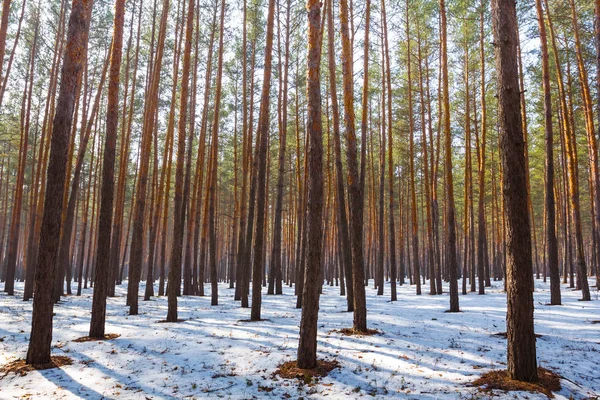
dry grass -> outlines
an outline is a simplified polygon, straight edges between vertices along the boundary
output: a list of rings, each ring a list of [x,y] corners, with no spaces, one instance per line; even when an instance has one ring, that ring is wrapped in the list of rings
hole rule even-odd
[[[538,367],[538,381],[532,383],[513,380],[509,379],[506,370],[491,371],[483,375],[477,380],[469,385],[479,387],[481,392],[489,392],[495,390],[499,390],[507,392],[518,391],[522,391],[542,393],[550,398],[554,397],[552,392],[561,391],[561,386],[560,382],[561,376],[554,372],[544,368]]]
[[[73,342],[79,342],[77,343],[96,341],[111,340],[120,337],[120,336],[121,335],[112,333],[113,334],[105,334],[103,338],[96,338],[88,336],[81,337],[73,340]]]
[[[342,328],[344,329],[334,330],[331,332],[337,332],[342,334],[346,336],[370,336],[382,334],[383,333],[375,329],[368,329],[365,331],[361,331],[354,328]]]
[[[499,332],[497,333],[491,334],[491,336],[500,337],[506,339],[507,339],[507,332]],[[538,339],[542,337],[542,335],[540,334],[535,334],[535,337]]]
[[[247,319],[241,319],[236,322],[242,323],[246,323],[263,322],[269,322],[272,320],[268,319],[261,319],[257,320]]]
[[[297,367],[296,361],[289,361],[280,365],[273,375],[278,375],[283,378],[290,379],[298,378],[307,384],[311,382],[314,377],[323,377],[328,375],[333,370],[340,367],[338,362],[335,360],[331,361],[325,360],[318,360],[316,368],[308,369],[302,369]]]
[[[13,373],[17,375],[24,376],[28,373],[35,370],[43,370],[55,368],[59,368],[66,365],[72,365],[73,363],[72,359],[68,357],[64,356],[52,356],[50,362],[46,364],[26,364],[25,360],[21,359],[11,362],[1,367],[0,366],[0,371],[4,374],[2,378],[10,373]]]
[[[184,322],[187,320],[185,319],[178,319],[175,321],[167,321],[166,319],[164,320],[160,320],[156,322],[159,323],[179,323]]]

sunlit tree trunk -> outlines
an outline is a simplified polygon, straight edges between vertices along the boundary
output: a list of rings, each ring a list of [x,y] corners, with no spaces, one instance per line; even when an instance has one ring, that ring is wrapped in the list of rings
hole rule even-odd
[[[320,16],[321,6],[317,0],[307,0],[308,19],[307,94],[308,101],[307,105],[308,165],[308,181],[307,232],[307,254],[303,302],[300,326],[300,339],[298,347],[297,364],[298,368],[314,368],[317,364],[317,323],[319,304],[320,273],[322,262],[322,249],[323,229],[322,225],[323,203],[323,181],[322,160],[323,156],[322,137],[320,78],[321,40],[321,20]]]
[[[482,1],[480,13],[480,63],[481,127],[479,150],[478,165],[478,181],[479,185],[478,192],[478,235],[477,258],[478,278],[479,294],[485,294],[485,286],[489,284],[490,272],[485,269],[487,254],[486,222],[485,209],[485,182],[486,160],[487,111],[486,98],[486,84],[485,77],[486,73],[485,56],[484,9],[485,11],[484,2]]]
[[[144,227],[147,185],[148,178],[149,158],[151,154],[152,140],[154,129],[156,111],[158,106],[158,92],[167,26],[168,13],[170,1],[164,0],[160,24],[157,48],[150,80],[147,89],[147,93],[145,101],[141,143],[140,150],[140,160],[135,200],[133,212],[133,221],[129,268],[128,301],[130,308],[130,315],[138,315],[138,300],[139,282],[141,274],[144,243],[146,238]]]
[[[179,293],[181,278],[181,273],[183,242],[185,223],[186,200],[184,197],[184,170],[186,138],[189,86],[189,82],[191,62],[192,39],[194,20],[194,8],[195,0],[189,0],[188,5],[186,18],[185,41],[183,53],[183,61],[180,94],[180,108],[178,126],[178,142],[175,187],[174,210],[173,217],[174,221],[173,240],[170,258],[169,273],[169,284],[167,289],[168,301],[168,309],[166,321],[170,322],[177,322],[177,297]]]
[[[104,147],[102,184],[98,234],[98,242],[96,256],[97,260],[89,337],[104,338],[106,311],[106,302],[109,273],[109,262],[111,231],[113,212],[114,178],[114,168],[118,125],[119,91],[123,30],[125,9],[125,0],[117,0],[115,4],[114,26],[112,43],[110,55],[110,74],[108,88],[108,103],[107,107],[105,141]]]
[[[364,282],[363,237],[363,194],[361,190],[359,176],[355,127],[353,80],[352,57],[352,49],[350,41],[347,0],[340,0],[340,19],[342,42],[342,64],[345,126],[347,146],[348,186],[350,221],[349,227],[352,253],[353,285],[354,293],[354,329],[358,331],[363,332],[367,330],[367,315]]]
[[[570,202],[575,242],[575,249],[578,278],[580,282],[582,291],[582,300],[590,300],[590,295],[587,277],[587,268],[584,253],[584,248],[580,207],[579,185],[578,178],[578,165],[575,134],[571,122],[570,124],[571,114],[570,109],[567,104],[567,92],[564,85],[556,41],[556,37],[547,0],[545,0],[545,6],[548,19],[547,19],[555,61],[556,75],[559,91],[559,95],[563,118],[563,126],[565,138],[565,149],[567,157],[568,182]],[[570,74],[567,74],[567,79],[570,80]]]
[[[81,82],[80,78],[83,68],[85,50],[88,38],[90,13],[93,2],[86,0],[74,0],[72,5],[61,77],[61,82],[53,125],[49,163],[47,171],[46,188],[35,279],[35,295],[33,303],[32,326],[26,362],[30,364],[46,364],[50,362],[52,331],[53,307],[52,294],[62,218],[63,196],[66,171],[68,145],[75,104],[75,95]]]
[[[258,157],[257,186],[256,207],[257,211],[256,218],[256,227],[254,247],[254,255],[252,271],[252,297],[251,320],[254,321],[260,320],[261,310],[261,284],[263,271],[265,266],[263,262],[265,221],[266,217],[264,212],[266,201],[267,144],[269,129],[270,99],[271,72],[272,66],[272,55],[274,28],[275,0],[269,0],[267,22],[265,57],[263,81],[259,118],[257,132],[257,148],[256,157]]]
[[[215,97],[215,108],[213,120],[211,147],[211,155],[210,159],[211,163],[209,170],[210,173],[208,191],[208,200],[209,237],[211,294],[211,305],[218,305],[218,280],[217,271],[216,220],[216,201],[217,179],[218,157],[218,146],[219,120],[220,110],[223,61],[224,45],[224,30],[225,0],[221,1],[220,21],[219,44]]]
[[[555,231],[556,227],[555,214],[554,169],[552,111],[551,88],[550,83],[549,60],[545,22],[542,6],[542,0],[536,0],[536,9],[540,36],[542,60],[542,80],[544,100],[544,117],[546,162],[545,169],[545,211],[546,249],[548,268],[550,273],[551,295],[551,304],[556,305],[561,305],[560,280],[560,276],[558,264],[558,245]]]
[[[533,287],[531,237],[528,214],[526,168],[524,149],[525,143],[521,119],[519,81],[517,54],[517,20],[515,3],[510,0],[492,0],[492,23],[495,45],[495,56],[498,85],[500,147],[504,183],[503,187],[504,207],[506,218],[507,262],[507,296],[508,374],[511,379],[530,382],[537,381],[536,349],[533,318]]]
[[[453,177],[452,174],[452,149],[450,123],[450,109],[448,83],[447,26],[446,17],[445,0],[440,0],[441,24],[441,46],[442,96],[443,119],[442,121],[444,137],[445,166],[446,206],[446,262],[448,272],[450,292],[450,312],[458,312],[459,308],[457,275],[456,242],[456,230]]]

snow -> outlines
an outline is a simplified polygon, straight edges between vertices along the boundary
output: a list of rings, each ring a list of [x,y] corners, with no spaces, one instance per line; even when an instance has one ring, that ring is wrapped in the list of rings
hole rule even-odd
[[[268,320],[259,322],[240,322],[249,317],[249,310],[240,308],[226,284],[219,285],[219,306],[210,306],[210,295],[203,297],[184,296],[179,298],[179,317],[186,320],[180,323],[158,323],[167,313],[167,297],[140,303],[140,316],[128,316],[125,304],[126,283],[117,288],[117,297],[108,299],[106,332],[120,334],[119,338],[110,341],[77,343],[72,340],[88,334],[92,291],[88,288],[81,297],[68,296],[55,308],[53,346],[53,355],[67,355],[73,359],[73,365],[50,370],[32,372],[23,377],[10,374],[0,379],[0,399],[26,398],[87,399],[114,398],[124,399],[263,398],[356,398],[361,397],[442,399],[479,398],[483,395],[467,384],[486,371],[505,368],[506,340],[493,334],[504,332],[506,299],[501,282],[495,282],[484,297],[473,293],[460,297],[461,313],[446,313],[448,296],[415,295],[415,288],[405,285],[398,288],[398,302],[389,302],[389,285],[384,296],[378,296],[372,287],[367,288],[368,324],[383,333],[375,336],[349,337],[333,331],[352,326],[352,313],[345,312],[346,304],[337,287],[324,287],[320,303],[318,347],[319,358],[339,361],[341,367],[326,377],[308,384],[272,376],[279,363],[295,359],[298,341],[300,310],[295,309],[293,288],[285,287],[282,296],[267,296],[263,288],[262,316]],[[563,389],[556,397],[580,399],[600,395],[600,322],[599,292],[594,288],[591,302],[578,302],[581,294],[562,285],[563,306],[549,306],[549,284],[535,281],[535,330],[543,336],[537,340],[538,364],[561,373]],[[30,330],[31,302],[22,302],[23,283],[17,283],[14,298],[0,293],[0,365],[25,357]],[[522,392],[503,396],[534,399],[546,397]]]

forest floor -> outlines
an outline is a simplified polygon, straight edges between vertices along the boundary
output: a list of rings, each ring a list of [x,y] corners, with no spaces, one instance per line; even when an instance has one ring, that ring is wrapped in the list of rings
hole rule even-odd
[[[465,399],[491,396],[544,399],[545,395],[520,392],[507,395],[500,392],[484,393],[468,384],[486,372],[506,368],[506,339],[497,334],[505,332],[506,297],[501,282],[495,282],[484,297],[473,293],[460,297],[461,313],[446,313],[449,295],[429,296],[427,286],[423,286],[423,296],[415,296],[415,286],[398,287],[398,302],[389,302],[389,283],[382,297],[371,287],[367,288],[368,324],[381,334],[370,336],[344,336],[336,330],[352,326],[352,313],[345,312],[347,303],[337,287],[325,287],[320,301],[318,349],[319,358],[338,361],[340,367],[326,377],[316,380],[283,379],[273,375],[280,363],[295,359],[299,333],[300,311],[296,309],[293,288],[285,287],[283,296],[263,296],[262,322],[241,322],[249,318],[249,310],[240,308],[227,284],[219,285],[219,306],[210,307],[210,285],[206,297],[183,296],[179,300],[179,317],[186,320],[180,323],[159,323],[167,314],[167,298],[163,297],[147,302],[140,301],[140,316],[128,316],[125,302],[126,284],[118,287],[117,297],[108,299],[106,332],[121,335],[111,341],[73,342],[88,333],[92,297],[90,288],[80,297],[65,297],[55,309],[52,354],[72,357],[73,364],[50,370],[34,371],[24,376],[9,374],[0,378],[0,399],[26,398],[39,399],[101,399],[284,398],[376,398]],[[593,288],[591,303],[577,301],[581,294],[562,285],[563,306],[549,306],[549,284],[535,280],[535,325],[539,365],[557,372],[564,377],[561,390],[555,398],[598,398],[600,394],[600,305],[598,289]],[[0,293],[0,365],[25,357],[30,332],[32,303],[21,301],[23,285],[16,285],[16,297]]]

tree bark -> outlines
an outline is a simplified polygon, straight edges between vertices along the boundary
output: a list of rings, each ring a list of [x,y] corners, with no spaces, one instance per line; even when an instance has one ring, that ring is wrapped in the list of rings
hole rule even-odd
[[[555,229],[556,225],[555,211],[554,178],[553,135],[552,107],[549,64],[549,55],[548,51],[546,29],[542,5],[542,0],[536,0],[536,8],[541,45],[542,65],[542,80],[544,100],[544,120],[546,157],[545,164],[545,204],[547,256],[548,267],[550,274],[551,296],[551,305],[561,305],[560,280],[560,276],[558,264],[558,246]]]
[[[444,136],[445,170],[446,202],[446,258],[446,268],[448,272],[450,295],[450,312],[459,312],[459,307],[457,274],[456,229],[453,179],[452,170],[452,142],[450,124],[450,108],[448,84],[447,25],[446,19],[445,0],[440,0],[441,24],[441,51],[442,93],[443,97],[442,104],[443,118],[442,123]]]
[[[536,349],[533,318],[533,280],[532,269],[531,236],[528,214],[526,171],[524,148],[525,144],[522,126],[517,54],[517,20],[515,2],[510,0],[492,0],[492,25],[494,38],[496,71],[498,80],[499,124],[501,163],[503,170],[503,186],[504,209],[506,217],[507,265],[507,296],[508,374],[511,379],[529,382],[537,381]]]
[[[323,203],[323,181],[322,160],[323,156],[322,137],[320,78],[321,45],[320,36],[321,29],[320,3],[316,0],[307,0],[308,19],[307,94],[308,101],[307,108],[307,132],[309,145],[308,150],[308,169],[307,242],[306,270],[303,278],[305,282],[304,287],[302,312],[300,326],[300,336],[297,365],[305,369],[317,367],[317,324],[319,305],[320,274],[322,263],[322,247],[323,229],[322,225]]]
[[[266,172],[267,150],[267,140],[269,132],[270,95],[272,60],[272,55],[274,28],[275,0],[269,0],[267,24],[264,71],[259,120],[257,131],[257,149],[258,165],[256,207],[257,211],[256,218],[256,228],[254,246],[254,255],[252,273],[252,293],[251,320],[256,321],[260,320],[261,312],[261,284],[264,267],[263,259],[264,245],[264,239],[265,213],[264,213],[266,201]]]
[[[101,199],[98,232],[98,241],[96,255],[95,287],[93,297],[89,337],[103,338],[105,329],[107,291],[110,268],[109,260],[110,252],[111,229],[113,216],[114,170],[119,111],[119,90],[125,6],[125,0],[117,0],[115,4],[114,27],[110,58],[110,74],[108,88],[108,98],[103,162]]]
[[[90,13],[92,5],[91,0],[73,0],[69,22],[67,41],[62,70],[60,90],[53,125],[49,163],[47,171],[46,188],[35,279],[35,295],[33,303],[32,326],[26,362],[30,364],[46,364],[50,362],[52,331],[53,307],[52,294],[61,225],[61,221],[68,146],[75,103],[75,94],[81,82],[80,78],[83,68],[85,50],[88,38]]]
[[[130,315],[138,315],[138,293],[142,266],[143,250],[145,239],[145,232],[144,228],[149,162],[151,151],[155,120],[155,116],[158,104],[158,92],[166,32],[170,0],[163,0],[163,7],[160,24],[157,50],[154,60],[145,103],[140,152],[140,160],[135,201],[133,211],[133,223],[129,267],[128,301],[130,308]]]
[[[224,28],[225,0],[221,0],[220,26],[219,41],[219,54],[217,68],[216,88],[215,97],[215,108],[213,120],[211,148],[211,165],[209,169],[210,173],[208,193],[209,231],[210,263],[211,285],[211,305],[218,305],[218,292],[217,259],[216,234],[215,219],[217,174],[218,162],[218,145],[219,119],[221,96],[221,89],[224,47]]]
[[[184,230],[185,226],[186,199],[184,197],[184,165],[186,150],[186,132],[188,103],[189,81],[191,65],[192,38],[194,21],[194,0],[189,0],[187,10],[184,51],[180,93],[180,108],[178,126],[178,139],[174,204],[173,219],[174,217],[173,240],[170,258],[169,275],[169,283],[167,288],[168,302],[167,322],[178,322],[177,298],[180,289]]]
[[[340,0],[340,19],[342,42],[342,65],[345,125],[347,148],[348,180],[349,209],[350,213],[350,235],[352,254],[353,283],[354,295],[354,329],[364,333],[367,329],[367,314],[364,281],[363,238],[363,214],[364,202],[359,178],[355,125],[354,104],[352,56],[352,50],[349,31],[348,5],[347,0]]]

